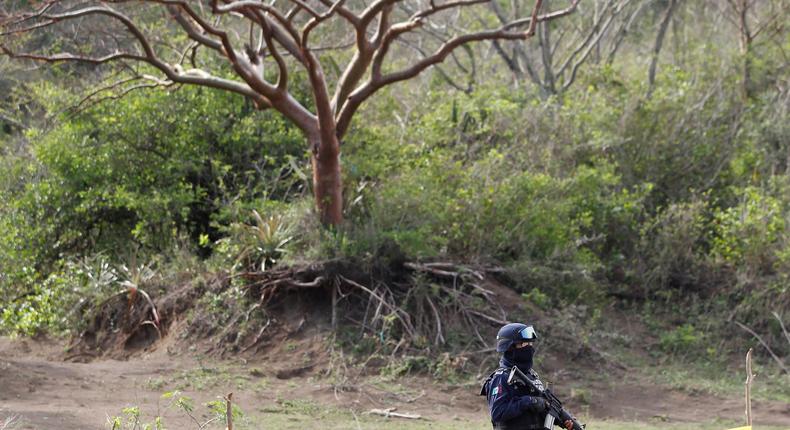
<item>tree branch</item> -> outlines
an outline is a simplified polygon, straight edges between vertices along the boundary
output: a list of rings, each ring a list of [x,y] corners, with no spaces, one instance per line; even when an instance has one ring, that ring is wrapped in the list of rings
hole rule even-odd
[[[371,72],[371,78],[351,93],[340,109],[337,121],[337,136],[343,136],[348,129],[351,119],[356,111],[363,102],[382,87],[414,77],[432,65],[440,63],[456,48],[466,43],[478,41],[493,40],[523,40],[534,35],[537,23],[561,17],[572,13],[578,4],[579,0],[574,0],[567,8],[542,15],[537,14],[543,0],[537,0],[529,18],[521,19],[503,25],[499,28],[456,36],[447,41],[430,56],[405,69],[385,75],[381,75],[381,65],[390,45],[395,38],[422,25],[422,19],[434,11],[436,6],[429,10],[420,12],[408,21],[393,25],[385,36],[379,49],[374,56]],[[525,31],[510,31],[513,29],[528,23],[530,27]],[[469,0],[464,3],[470,3],[475,0]]]

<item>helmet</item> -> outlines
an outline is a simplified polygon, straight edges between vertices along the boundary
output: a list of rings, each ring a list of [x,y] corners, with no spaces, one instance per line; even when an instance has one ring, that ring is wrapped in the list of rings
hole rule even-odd
[[[538,336],[532,325],[527,325],[520,323],[511,323],[502,327],[497,334],[497,343],[496,350],[501,353],[507,351],[513,343],[521,341],[529,341],[531,342],[537,340]]]

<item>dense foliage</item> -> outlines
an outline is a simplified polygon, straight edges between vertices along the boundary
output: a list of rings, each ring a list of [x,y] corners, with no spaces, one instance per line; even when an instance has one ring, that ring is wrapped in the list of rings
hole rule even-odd
[[[670,352],[701,350],[702,343],[732,335],[732,320],[742,321],[774,340],[782,335],[771,311],[787,316],[790,304],[790,122],[788,118],[787,63],[776,59],[790,44],[785,32],[760,48],[764,59],[753,66],[754,92],[744,99],[740,89],[740,54],[703,37],[709,25],[701,21],[676,32],[688,44],[677,45],[650,89],[645,81],[645,57],[639,49],[653,34],[637,34],[615,62],[586,64],[570,89],[552,96],[534,85],[513,81],[496,59],[488,57],[488,76],[478,76],[471,92],[455,91],[445,80],[464,67],[390,90],[368,106],[343,145],[347,224],[330,232],[318,226],[311,212],[308,157],[303,137],[279,116],[257,111],[242,99],[213,90],[191,88],[135,92],[49,124],[38,123],[23,134],[7,126],[0,135],[0,329],[30,333],[66,327],[80,312],[73,310],[87,297],[106,295],[120,281],[148,269],[162,276],[182,270],[187,260],[205,270],[246,265],[264,267],[280,261],[338,257],[374,258],[379,249],[395,242],[409,258],[446,258],[507,267],[517,289],[541,307],[583,302],[600,306],[621,299],[653,316],[675,315],[683,325],[662,324],[661,347]],[[33,97],[59,100],[67,90],[41,85]],[[51,114],[64,106],[41,102]],[[738,347],[737,339],[723,349]]]

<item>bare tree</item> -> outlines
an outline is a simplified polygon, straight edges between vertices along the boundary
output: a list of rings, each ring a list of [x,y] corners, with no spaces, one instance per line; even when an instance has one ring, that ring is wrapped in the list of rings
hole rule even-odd
[[[585,4],[573,22],[564,20],[563,25],[555,26],[547,21],[538,23],[537,27],[538,45],[531,47],[520,41],[515,41],[507,45],[499,40],[493,40],[494,48],[518,79],[526,78],[539,87],[545,96],[561,93],[567,90],[573,83],[581,66],[593,57],[600,59],[602,49],[608,49],[611,57],[621,44],[630,25],[641,12],[643,6],[651,0],[595,0]],[[499,21],[504,24],[520,13],[520,6],[518,2],[511,2],[511,6],[507,10],[498,3],[492,3],[492,7]],[[543,1],[543,8],[549,6],[549,1]]]
[[[0,47],[6,56],[50,63],[72,62],[121,64],[131,75],[109,86],[120,93],[143,87],[188,84],[210,87],[239,94],[253,101],[259,109],[273,108],[286,117],[304,133],[312,154],[314,194],[323,224],[335,225],[343,221],[340,144],[360,106],[379,90],[389,85],[413,78],[430,67],[442,62],[458,48],[470,42],[497,40],[524,40],[534,35],[537,23],[552,20],[572,13],[580,0],[568,0],[564,8],[540,14],[542,0],[536,0],[529,15],[516,17],[493,26],[482,26],[474,19],[490,13],[491,0],[419,0],[313,0],[149,0],[47,0],[0,12]],[[91,40],[68,50],[27,49],[24,40],[52,27],[70,25],[69,32]],[[336,80],[324,72],[324,63],[335,60],[334,56],[322,55],[324,48],[343,46],[346,35],[351,36],[351,48],[338,52],[350,58],[339,70]],[[292,84],[292,77],[300,72],[305,78],[311,99],[300,102]],[[397,55],[399,43],[417,45],[424,54],[418,58]],[[468,17],[469,26],[459,22],[448,30],[438,19],[447,15]],[[172,25],[165,29],[149,24],[162,16]],[[83,24],[88,22],[100,30],[87,33]],[[208,53],[215,61],[199,61]],[[130,38],[134,45],[123,44],[123,37]]]
[[[752,71],[754,58],[754,48],[759,38],[768,39],[774,35],[782,33],[785,21],[788,3],[784,0],[720,0],[715,2],[720,8],[725,16],[737,29],[740,52],[742,57],[741,70],[741,89],[744,100],[752,97],[754,90]]]

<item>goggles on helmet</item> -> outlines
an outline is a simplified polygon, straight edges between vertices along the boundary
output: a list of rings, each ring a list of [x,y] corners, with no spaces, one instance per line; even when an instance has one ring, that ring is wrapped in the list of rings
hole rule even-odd
[[[527,326],[519,332],[519,337],[524,340],[529,341],[531,342],[536,340],[537,338],[537,334],[534,328],[530,325],[531,326]]]

